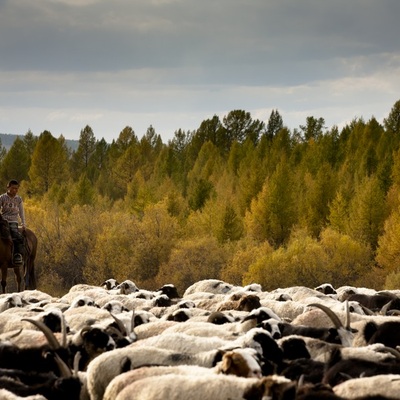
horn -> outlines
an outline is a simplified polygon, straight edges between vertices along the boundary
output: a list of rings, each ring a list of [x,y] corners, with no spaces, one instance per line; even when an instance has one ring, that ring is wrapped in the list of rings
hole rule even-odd
[[[28,318],[23,318],[22,321],[26,321],[31,323],[36,326],[39,330],[41,330],[46,337],[48,341],[49,345],[52,349],[52,350],[56,350],[60,349],[61,346],[54,334],[43,322],[36,320]]]
[[[391,305],[392,305],[393,301],[394,300],[390,300],[389,302],[384,305],[381,309],[379,314],[383,315],[387,315],[388,310]]]
[[[65,318],[63,313],[61,311],[61,323],[62,341],[62,347],[65,348],[67,347],[67,328]]]
[[[113,318],[116,322],[118,326],[118,327],[124,336],[128,336],[128,334],[126,328],[124,324],[121,320],[111,313],[110,313]]]
[[[346,322],[345,328],[348,332],[350,329],[350,311],[348,301],[346,298],[345,303],[346,319],[345,323]]]
[[[61,377],[68,378],[72,377],[72,373],[70,368],[68,366],[60,357],[57,353],[54,353],[54,359],[60,371],[60,373]]]
[[[342,323],[337,315],[328,307],[322,304],[317,303],[313,303],[308,305],[310,307],[315,307],[319,308],[327,314],[327,315],[331,320],[336,328],[336,329],[343,328],[344,328]]]
[[[362,308],[366,315],[375,315],[373,311],[370,309],[361,304],[360,303],[361,308]]]
[[[381,347],[383,348],[378,348],[377,351],[380,352],[387,352],[395,356],[397,360],[400,360],[400,351],[398,349],[386,346]]]
[[[400,315],[400,310],[394,309],[387,311],[387,315],[391,316],[396,315],[396,316]]]
[[[75,354],[73,364],[74,370],[73,375],[77,377],[78,376],[79,368],[79,363],[82,357],[81,353],[79,351]]]

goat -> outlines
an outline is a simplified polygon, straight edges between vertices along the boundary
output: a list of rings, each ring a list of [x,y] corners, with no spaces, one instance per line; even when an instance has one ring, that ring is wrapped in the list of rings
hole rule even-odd
[[[333,349],[330,359],[327,364],[322,383],[328,384],[333,387],[346,380],[353,378],[366,377],[384,374],[400,374],[400,364],[399,360],[383,362],[379,362],[362,359],[354,358],[343,359],[339,349]]]

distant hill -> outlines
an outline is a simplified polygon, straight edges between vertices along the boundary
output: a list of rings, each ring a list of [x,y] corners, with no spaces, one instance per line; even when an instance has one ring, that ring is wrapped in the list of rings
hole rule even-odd
[[[10,134],[0,133],[0,138],[2,146],[4,146],[7,151],[8,151],[13,144],[15,140],[18,136],[22,139],[24,135],[18,135]],[[77,140],[72,140],[66,139],[67,147],[74,151],[77,150],[77,149],[79,145],[79,141]]]

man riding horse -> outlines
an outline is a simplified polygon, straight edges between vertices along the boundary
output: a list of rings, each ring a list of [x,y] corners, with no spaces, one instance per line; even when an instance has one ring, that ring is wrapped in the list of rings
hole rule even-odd
[[[3,218],[8,221],[8,222],[13,243],[13,264],[16,266],[22,266],[24,257],[24,238],[18,228],[20,220],[23,233],[26,228],[25,215],[22,197],[18,195],[19,183],[17,180],[10,180],[8,184],[6,193],[0,195],[0,211]]]

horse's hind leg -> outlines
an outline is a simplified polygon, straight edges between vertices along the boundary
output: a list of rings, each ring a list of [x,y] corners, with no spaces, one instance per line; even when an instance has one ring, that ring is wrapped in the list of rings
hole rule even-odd
[[[3,294],[6,293],[7,279],[7,266],[6,268],[2,267],[2,275],[1,280],[2,292]]]
[[[16,280],[17,288],[17,292],[21,292],[21,274],[20,267],[14,267],[15,278]]]

